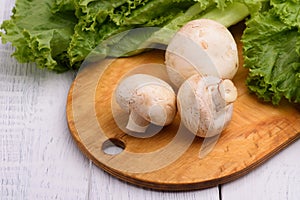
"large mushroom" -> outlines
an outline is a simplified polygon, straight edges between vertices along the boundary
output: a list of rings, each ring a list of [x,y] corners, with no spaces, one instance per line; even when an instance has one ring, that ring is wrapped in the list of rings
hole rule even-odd
[[[160,126],[164,126],[170,124],[173,120],[177,111],[176,106],[176,97],[175,93],[170,85],[164,81],[160,79],[150,75],[142,74],[137,74],[124,78],[119,84],[116,89],[115,94],[116,101],[122,109],[129,113],[129,119],[126,128],[131,131],[136,132],[145,132],[150,123]]]
[[[192,76],[183,83],[179,89],[177,96],[177,104],[178,110],[180,114],[182,123],[186,126],[186,128],[196,135],[202,137],[211,137],[219,134],[226,128],[230,121],[232,116],[233,108],[233,103],[237,97],[237,91],[234,85],[231,80],[227,79],[221,79],[217,77],[211,76],[202,76],[197,74]]]
[[[174,36],[167,47],[165,56],[167,69],[170,79],[178,88],[186,79],[195,74],[207,75],[211,75],[225,79],[232,79],[238,70],[238,52],[236,43],[231,33],[225,26],[213,20],[205,19],[197,19],[189,22],[182,27]]]

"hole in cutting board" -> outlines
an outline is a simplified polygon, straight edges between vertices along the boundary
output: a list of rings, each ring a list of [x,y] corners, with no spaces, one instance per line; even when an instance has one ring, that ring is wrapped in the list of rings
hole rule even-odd
[[[124,142],[118,139],[114,138],[111,138],[107,140],[103,143],[102,147],[102,151],[106,154],[111,155],[117,155],[124,151],[125,147],[126,147]]]

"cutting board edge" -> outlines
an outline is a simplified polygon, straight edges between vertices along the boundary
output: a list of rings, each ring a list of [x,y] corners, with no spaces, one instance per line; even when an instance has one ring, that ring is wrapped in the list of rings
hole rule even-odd
[[[81,152],[88,158],[98,167],[102,169],[107,173],[115,177],[124,182],[129,183],[138,187],[157,190],[162,191],[185,191],[198,190],[210,188],[218,186],[218,185],[228,183],[238,179],[239,178],[246,175],[253,170],[263,164],[300,138],[300,131],[296,134],[284,143],[283,143],[276,148],[269,154],[266,155],[259,160],[240,170],[228,175],[214,179],[208,180],[202,182],[180,183],[163,183],[153,182],[132,177],[129,175],[125,175],[123,172],[117,171],[108,167],[104,164],[98,161],[96,157],[83,145],[81,140],[72,122],[71,116],[69,112],[71,111],[72,103],[72,88],[68,94],[67,107],[67,113],[68,127],[72,136]]]

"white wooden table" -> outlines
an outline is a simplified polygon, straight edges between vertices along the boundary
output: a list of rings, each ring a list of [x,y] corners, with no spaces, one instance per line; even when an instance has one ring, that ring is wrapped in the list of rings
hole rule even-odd
[[[80,199],[105,199],[131,200],[170,199],[198,200],[202,199],[221,200],[228,200],[241,199],[245,200],[260,199],[280,200],[287,199],[300,200],[300,141],[296,142],[280,153],[247,175],[233,182],[209,189],[187,192],[161,192],[143,189],[134,186],[123,182],[109,175],[94,165],[79,151],[70,134],[67,126],[65,112],[66,99],[69,88],[74,76],[72,72],[57,74],[38,69],[32,64],[19,64],[10,56],[14,49],[9,45],[0,45],[0,184],[0,199],[30,200],[55,199],[71,200]],[[4,20],[9,18],[14,2],[13,0],[0,0],[0,24]]]

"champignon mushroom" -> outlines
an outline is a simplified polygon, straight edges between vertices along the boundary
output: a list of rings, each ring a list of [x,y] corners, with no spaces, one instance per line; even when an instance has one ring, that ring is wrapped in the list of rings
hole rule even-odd
[[[136,132],[145,132],[147,128],[150,123],[160,126],[164,126],[170,124],[173,120],[175,116],[177,110],[176,105],[176,97],[175,93],[170,85],[164,81],[156,77],[144,74],[137,74],[127,77],[121,81],[117,87],[115,93],[116,102],[120,105],[121,108],[129,113],[129,119],[126,128],[131,131]]]
[[[238,70],[238,52],[236,43],[230,31],[223,25],[213,20],[205,19],[200,19],[191,21],[184,25],[174,36],[167,47],[165,56],[167,69],[171,81],[178,87],[188,78],[192,75],[196,74],[217,76],[223,79],[232,79]]]
[[[179,113],[180,114],[182,123],[186,126],[186,128],[196,135],[202,137],[211,137],[220,134],[228,124],[230,122],[233,110],[233,103],[237,97],[237,91],[232,81],[228,79],[223,80],[217,77],[211,76],[202,76],[198,74],[192,76],[183,83],[179,89],[177,96],[177,105]]]

